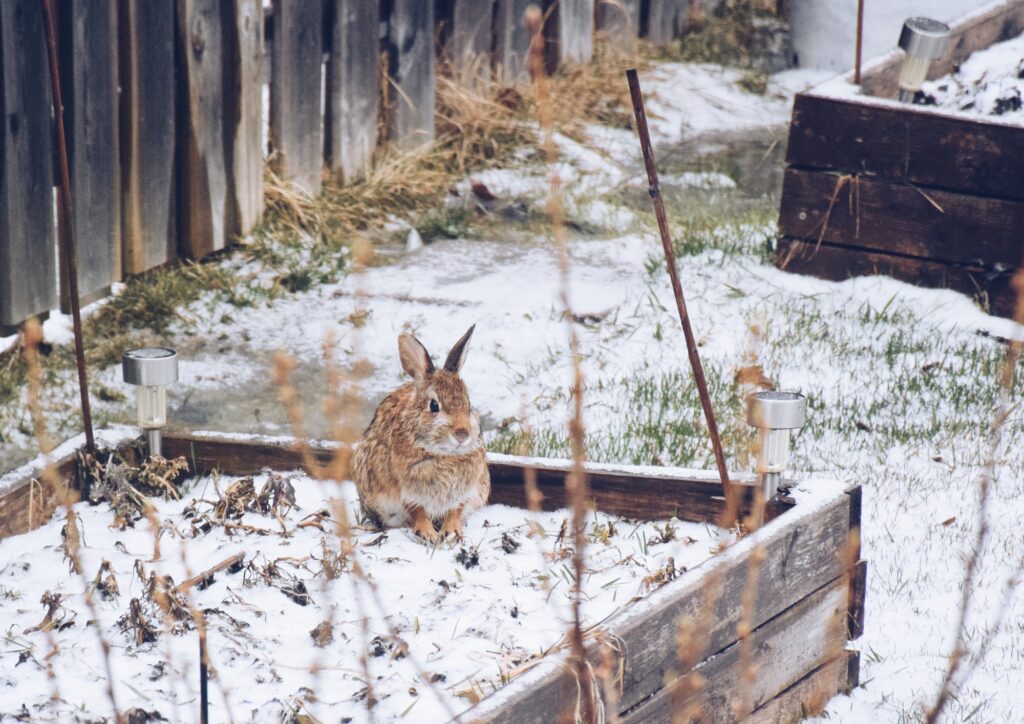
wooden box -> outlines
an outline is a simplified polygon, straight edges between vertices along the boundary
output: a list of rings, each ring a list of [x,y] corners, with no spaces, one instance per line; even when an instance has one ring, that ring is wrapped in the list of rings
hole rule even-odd
[[[767,524],[722,552],[631,603],[587,633],[593,667],[609,664],[617,674],[611,690],[602,690],[602,707],[616,707],[624,722],[669,722],[681,708],[697,702],[710,721],[788,722],[820,709],[829,698],[858,684],[859,655],[846,644],[862,634],[866,563],[859,558],[861,486],[815,479],[795,486],[789,498],[772,501],[766,511]],[[604,511],[632,518],[657,519],[675,516],[683,520],[714,523],[725,509],[720,487],[714,476],[661,468],[620,467],[589,464],[587,471],[594,506]],[[565,652],[552,654],[467,711],[460,719],[475,722],[547,722],[571,719],[579,703],[577,683]],[[293,439],[199,434],[165,436],[164,449],[168,457],[184,456],[197,475],[215,470],[234,475],[255,473],[265,468],[289,471],[303,466]],[[56,452],[49,475],[32,464],[0,478],[0,538],[23,532],[48,520],[64,487],[77,491],[77,447],[67,444]],[[525,506],[523,474],[527,466],[535,470],[546,508],[557,509],[565,505],[564,481],[569,465],[567,461],[533,460],[494,455],[489,460],[492,483],[491,503]],[[685,654],[691,666],[679,664],[678,626],[686,620],[699,625],[700,647]],[[737,631],[747,606],[751,627],[745,659]],[[326,443],[313,448],[322,463],[330,459],[335,446]]]
[[[1010,280],[1024,259],[1024,123],[896,102],[897,78],[904,54],[896,49],[865,66],[858,95],[851,76],[835,79],[795,97],[779,221],[780,238],[776,263],[780,268],[834,280],[879,273],[924,286],[948,288],[974,295],[995,314],[1011,316],[1016,296]],[[931,66],[930,79],[949,74],[973,52],[1024,33],[1024,0],[999,0],[954,24],[948,55]]]

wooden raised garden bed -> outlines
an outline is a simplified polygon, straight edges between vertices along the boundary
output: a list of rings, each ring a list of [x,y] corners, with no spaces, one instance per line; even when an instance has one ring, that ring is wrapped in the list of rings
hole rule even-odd
[[[770,503],[765,526],[725,550],[625,607],[599,625],[589,640],[595,667],[611,652],[619,674],[616,706],[625,722],[669,722],[675,711],[696,699],[711,721],[789,721],[820,709],[831,696],[858,684],[859,656],[845,645],[862,634],[865,568],[858,549],[862,488],[827,480],[810,480],[794,486],[790,497]],[[587,466],[594,506],[605,512],[644,520],[675,516],[683,520],[713,523],[725,508],[720,486],[711,475],[685,475],[669,469]],[[462,721],[547,722],[559,720],[577,705],[577,684],[563,652],[552,654],[465,712]],[[196,473],[251,474],[266,468],[285,471],[302,467],[293,439],[193,434],[166,436],[163,447],[168,457],[184,456]],[[75,446],[65,445],[53,460],[55,474],[43,475],[40,468],[26,467],[0,480],[0,538],[24,532],[50,518],[64,485],[79,493]],[[562,508],[567,462],[491,456],[492,503],[525,506],[523,474],[527,465],[535,469],[546,509]],[[700,625],[701,653],[688,655],[698,663],[681,671],[677,633],[683,620]],[[749,655],[745,660],[737,632],[747,599],[751,623]],[[315,448],[318,456],[327,461],[334,446],[327,444]],[[750,580],[755,581],[753,601],[743,595]],[[755,564],[761,550],[764,563]]]
[[[834,280],[881,273],[923,286],[949,288],[980,297],[996,315],[1010,316],[1016,296],[1010,281],[1024,256],[1024,124],[929,107],[897,103],[895,99],[902,52],[896,49],[865,66],[859,93],[850,76],[835,79],[795,97],[779,221],[780,239],[776,262],[780,268]],[[948,75],[973,52],[1024,33],[1024,0],[1000,0],[954,24],[948,55],[930,67],[929,79]]]

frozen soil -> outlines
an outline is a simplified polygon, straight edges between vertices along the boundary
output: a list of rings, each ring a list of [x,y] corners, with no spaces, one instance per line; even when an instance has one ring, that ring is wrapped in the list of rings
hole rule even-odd
[[[1024,91],[1024,34],[973,53],[954,73],[925,83],[915,99],[915,103],[936,106],[983,116],[996,116],[1023,122],[1022,95]]]
[[[466,519],[463,541],[428,545],[406,529],[355,529],[347,553],[337,537],[336,516],[346,513],[354,526],[359,503],[353,485],[317,481],[298,472],[242,478],[219,477],[188,480],[179,499],[156,503],[160,558],[154,556],[154,531],[144,518],[131,527],[119,527],[108,504],[74,506],[85,545],[80,558],[94,595],[98,617],[91,621],[79,578],[69,574],[62,543],[62,519],[0,543],[0,613],[5,639],[0,670],[0,722],[25,714],[33,720],[90,721],[110,711],[103,695],[99,634],[109,642],[120,710],[136,708],[175,720],[193,718],[198,695],[197,634],[190,619],[162,614],[152,593],[154,581],[170,575],[175,585],[239,552],[245,561],[193,588],[179,601],[205,613],[209,653],[215,676],[210,682],[213,721],[295,721],[293,714],[312,714],[320,721],[369,721],[365,698],[375,698],[374,720],[446,721],[563,643],[571,621],[571,533],[565,534],[569,510],[544,513],[491,504]],[[714,527],[671,520],[639,523],[595,512],[588,517],[583,613],[589,626],[703,562],[732,537]],[[37,630],[49,602],[57,599],[48,616],[49,633]],[[255,498],[269,484],[277,486],[262,506]],[[360,584],[352,569],[357,562],[372,584]]]

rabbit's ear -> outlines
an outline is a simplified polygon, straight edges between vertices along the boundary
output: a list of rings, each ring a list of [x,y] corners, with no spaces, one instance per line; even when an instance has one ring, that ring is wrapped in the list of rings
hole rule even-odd
[[[398,342],[401,364],[406,373],[417,379],[421,379],[434,372],[434,365],[426,348],[412,335],[403,333],[399,337]]]
[[[474,324],[455,344],[449,353],[444,364],[444,369],[450,372],[457,373],[462,368],[468,354],[468,343],[475,329]]]

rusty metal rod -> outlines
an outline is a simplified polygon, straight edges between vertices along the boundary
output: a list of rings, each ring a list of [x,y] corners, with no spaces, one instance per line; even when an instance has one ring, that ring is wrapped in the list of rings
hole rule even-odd
[[[862,46],[863,42],[864,4],[864,0],[858,0],[857,10],[855,54],[854,85],[861,85]]]
[[[736,503],[731,494],[731,488],[727,466],[704,374],[676,266],[676,260],[659,185],[643,100],[636,70],[632,69],[626,71],[640,142],[649,183],[649,192],[652,200],[678,312],[686,343],[689,358],[712,445],[716,463],[729,511],[734,512]]]
[[[91,414],[81,322],[80,301],[78,286],[76,246],[72,221],[72,201],[63,108],[59,72],[56,35],[56,22],[52,0],[41,0],[42,4],[50,70],[53,106],[55,115],[60,177],[59,182],[59,237],[62,255],[64,259],[73,324],[76,359],[81,401],[81,407],[87,450],[90,455],[96,454]]]

